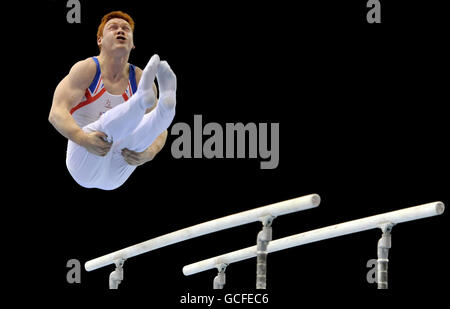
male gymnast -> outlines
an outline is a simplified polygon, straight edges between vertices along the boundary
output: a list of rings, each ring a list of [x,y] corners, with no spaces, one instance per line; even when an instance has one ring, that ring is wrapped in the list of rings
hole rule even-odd
[[[176,94],[176,77],[166,61],[160,61],[159,55],[153,55],[144,70],[128,63],[131,50],[135,48],[133,41],[134,21],[129,15],[120,11],[116,11],[105,15],[98,28],[97,41],[100,51],[99,56],[85,59],[76,63],[65,78],[56,87],[49,116],[49,120],[59,133],[68,139],[66,162],[67,169],[77,183],[86,188],[98,188],[104,190],[112,190],[121,186],[138,166],[153,159],[162,148],[167,137],[167,129],[175,116]],[[158,82],[159,98],[157,100],[157,89],[154,82],[155,76]]]

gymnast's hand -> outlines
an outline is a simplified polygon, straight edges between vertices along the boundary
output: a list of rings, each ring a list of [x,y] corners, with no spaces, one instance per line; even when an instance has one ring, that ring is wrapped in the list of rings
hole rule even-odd
[[[148,148],[142,152],[136,152],[126,148],[122,149],[122,155],[124,159],[129,165],[138,166],[150,161],[154,158],[155,154]]]
[[[82,142],[80,145],[87,149],[87,151],[93,154],[100,156],[104,156],[110,151],[112,144],[112,142],[110,143],[106,141],[107,135],[104,133],[99,131],[95,131],[90,133],[86,133],[83,138]]]

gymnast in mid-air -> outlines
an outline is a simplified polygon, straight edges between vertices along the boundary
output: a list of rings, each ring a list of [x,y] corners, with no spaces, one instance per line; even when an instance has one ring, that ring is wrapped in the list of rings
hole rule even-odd
[[[105,15],[98,28],[97,41],[100,51],[98,56],[85,59],[76,63],[55,89],[49,120],[56,130],[68,139],[66,163],[68,171],[77,183],[86,188],[96,188],[104,190],[112,190],[121,186],[138,166],[153,159],[164,145],[167,137],[167,130],[175,115],[177,80],[167,61],[160,61],[159,56],[153,55],[143,70],[127,62],[134,45],[133,41],[134,21],[129,15],[120,11],[116,11]],[[153,82],[157,79],[158,89]]]

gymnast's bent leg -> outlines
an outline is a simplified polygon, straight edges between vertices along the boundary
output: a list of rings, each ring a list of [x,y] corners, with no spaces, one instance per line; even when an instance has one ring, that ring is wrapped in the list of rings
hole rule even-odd
[[[176,77],[167,62],[162,61],[158,69],[157,78],[160,91],[160,97],[157,105],[152,111],[144,116],[141,122],[131,135],[118,143],[110,152],[112,152],[112,157],[110,162],[108,182],[104,184],[110,190],[114,189],[122,185],[137,167],[128,164],[124,159],[120,151],[125,147],[137,152],[141,152],[148,148],[161,133],[169,127],[175,115],[176,97]]]
[[[158,55],[154,55],[150,60],[143,72],[137,91],[126,103],[119,105],[103,114],[98,120],[86,126],[86,129],[92,131],[100,131],[106,134],[109,142],[119,141],[130,135],[141,122],[147,108],[151,108],[156,103],[156,94],[154,93],[153,86],[155,77],[160,61]]]
[[[166,61],[162,61],[157,72],[157,77],[160,95],[157,106],[149,113],[144,116],[141,122],[126,141],[121,145],[120,149],[127,148],[133,151],[141,152],[148,148],[162,132],[168,128],[174,119],[176,102],[176,77],[175,75]]]

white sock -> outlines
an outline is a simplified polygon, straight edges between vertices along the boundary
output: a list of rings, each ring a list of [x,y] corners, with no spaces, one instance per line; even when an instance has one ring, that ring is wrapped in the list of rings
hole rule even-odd
[[[154,93],[153,86],[155,78],[160,62],[160,57],[156,54],[153,55],[144,69],[138,86],[137,91],[133,96],[138,96],[140,101],[141,101],[142,107],[147,108],[151,108],[155,104],[156,100],[156,94]]]
[[[159,104],[162,104],[165,109],[171,109],[175,107],[176,103],[176,95],[177,81],[176,76],[170,67],[167,61],[160,61],[156,75],[158,83],[159,93]]]

